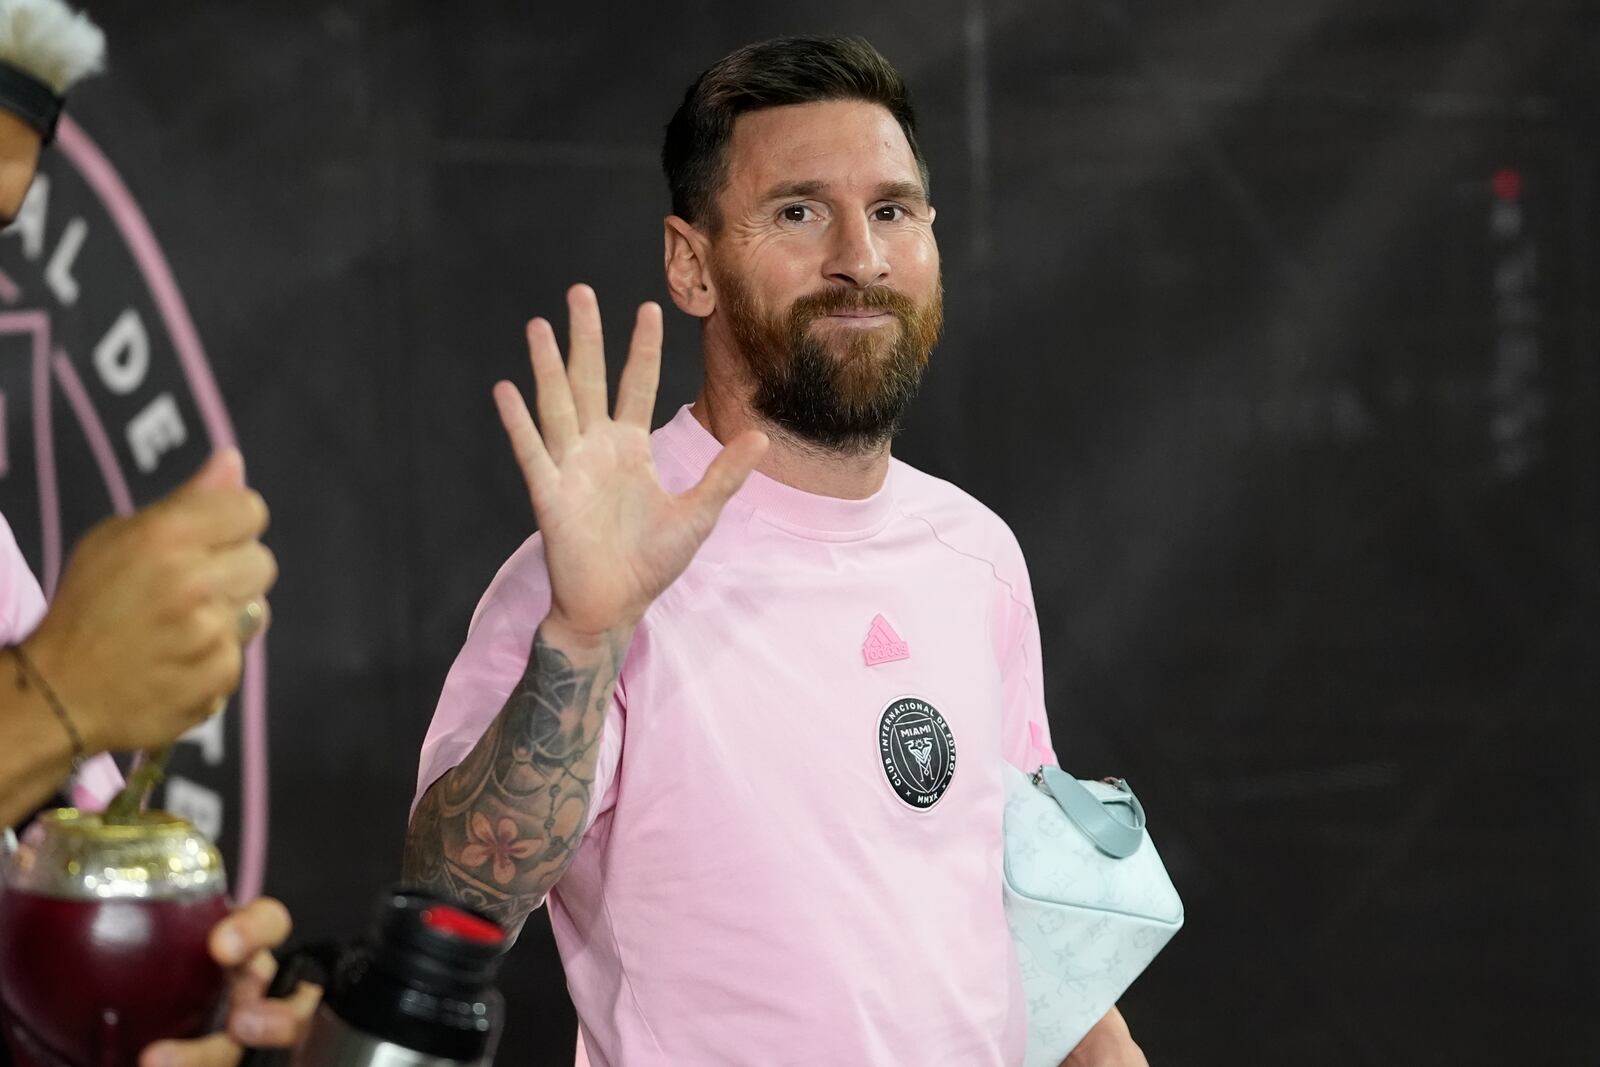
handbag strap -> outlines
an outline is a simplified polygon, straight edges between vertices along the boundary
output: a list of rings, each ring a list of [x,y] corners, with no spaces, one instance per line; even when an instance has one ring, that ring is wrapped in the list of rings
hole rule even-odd
[[[1144,838],[1145,814],[1141,804],[1125,782],[1117,781],[1116,786],[1126,797],[1104,802],[1071,775],[1054,766],[1045,765],[1041,769],[1044,784],[1065,814],[1099,850],[1114,858],[1126,858],[1138,850]],[[1110,803],[1124,804],[1130,809],[1134,822],[1129,825],[1117,819],[1106,810]]]

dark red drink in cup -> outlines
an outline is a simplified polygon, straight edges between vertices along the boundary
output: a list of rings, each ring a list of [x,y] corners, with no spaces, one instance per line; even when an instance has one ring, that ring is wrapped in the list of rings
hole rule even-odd
[[[0,1018],[13,1053],[23,1067],[133,1067],[141,1050],[153,1040],[204,1034],[214,1023],[225,981],[206,948],[209,931],[228,910],[221,856],[188,822],[163,812],[144,812],[125,824],[107,825],[96,815],[61,809],[44,814],[26,833],[22,850],[4,861],[4,889],[0,891]]]

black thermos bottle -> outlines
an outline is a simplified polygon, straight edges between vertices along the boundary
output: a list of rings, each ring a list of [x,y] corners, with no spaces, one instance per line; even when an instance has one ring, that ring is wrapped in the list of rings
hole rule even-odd
[[[502,1022],[502,999],[492,984],[509,940],[498,924],[464,907],[418,892],[395,888],[381,899],[367,938],[338,954],[326,981],[324,995],[306,1040],[285,1058],[293,1067],[487,1067],[492,1061]],[[291,991],[298,978],[291,956],[273,990]],[[285,1057],[251,1054],[247,1063],[284,1062]]]

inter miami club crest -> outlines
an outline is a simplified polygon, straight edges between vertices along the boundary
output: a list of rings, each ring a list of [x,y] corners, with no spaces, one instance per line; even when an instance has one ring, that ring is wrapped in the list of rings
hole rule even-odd
[[[952,779],[956,764],[956,753],[953,735],[945,719],[935,708],[920,699],[907,697],[894,700],[882,713],[879,726],[879,742],[882,765],[889,784],[906,804],[918,809],[929,809],[943,796]]]
[[[164,495],[200,466],[212,451],[235,442],[230,420],[180,289],[142,212],[107,157],[69,116],[64,118],[16,221],[0,239],[0,507],[47,595],[53,591],[71,545],[96,521],[111,512],[127,513]],[[191,820],[223,849],[236,896],[249,899],[260,889],[266,847],[265,646],[259,638],[247,650],[241,690],[229,714],[212,718],[181,740],[156,803]]]

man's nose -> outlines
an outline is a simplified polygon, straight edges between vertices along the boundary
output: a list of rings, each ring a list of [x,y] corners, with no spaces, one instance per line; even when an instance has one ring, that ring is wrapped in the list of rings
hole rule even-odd
[[[857,288],[865,288],[886,281],[891,269],[881,243],[874,234],[869,220],[864,215],[848,215],[834,224],[828,258],[824,265],[824,273],[830,280],[847,283]]]

